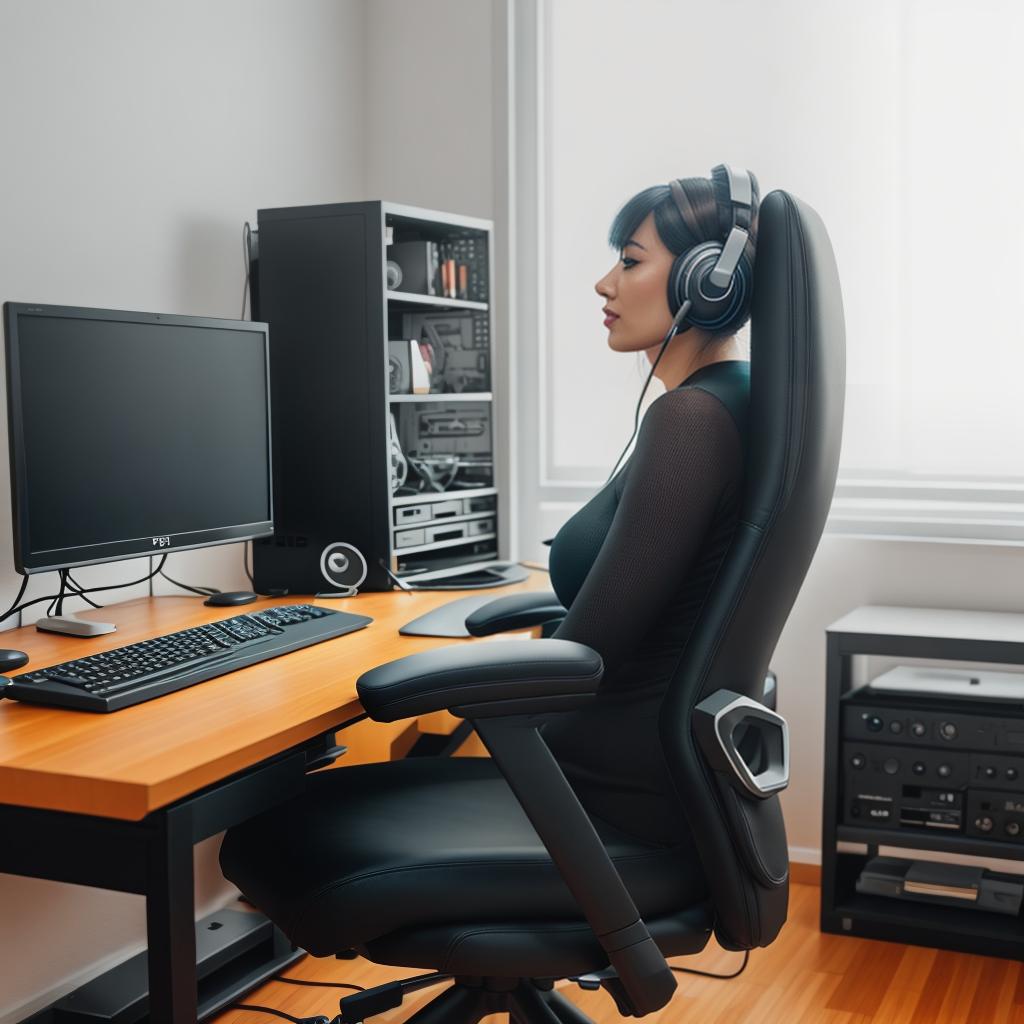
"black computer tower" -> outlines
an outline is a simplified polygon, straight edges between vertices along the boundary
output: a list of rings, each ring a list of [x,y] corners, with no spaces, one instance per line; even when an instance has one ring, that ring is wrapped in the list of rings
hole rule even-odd
[[[359,589],[386,590],[395,586],[385,567],[398,578],[428,583],[499,559],[495,422],[492,383],[492,222],[378,201],[259,211],[253,316],[270,324],[275,536],[253,543],[255,589],[310,593],[336,589],[337,579],[323,572],[332,544],[351,544],[366,558],[367,576]]]

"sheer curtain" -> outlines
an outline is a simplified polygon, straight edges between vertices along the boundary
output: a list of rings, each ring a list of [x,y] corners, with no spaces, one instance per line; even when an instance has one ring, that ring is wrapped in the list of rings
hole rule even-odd
[[[843,285],[848,333],[847,411],[840,476],[830,529],[871,534],[996,543],[1024,543],[1024,347],[1017,306],[1024,289],[1024,132],[1018,104],[1024,93],[1024,6],[1010,0],[877,0],[852,4],[806,0],[721,0],[713,4],[639,0],[537,0],[536,65],[537,199],[522,215],[535,217],[540,256],[534,272],[538,295],[536,447],[541,498],[563,507],[586,499],[603,480],[629,434],[643,370],[633,357],[609,352],[594,283],[617,258],[605,241],[615,211],[633,192],[676,176],[705,175],[719,161],[745,166],[757,173],[763,194],[781,187],[805,199],[821,213],[833,240]]]

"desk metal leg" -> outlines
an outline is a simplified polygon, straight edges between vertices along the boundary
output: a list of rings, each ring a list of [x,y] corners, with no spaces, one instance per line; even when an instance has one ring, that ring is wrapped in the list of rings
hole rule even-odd
[[[149,845],[146,900],[147,920],[150,1024],[195,1024],[198,1017],[194,904],[193,840],[191,815],[188,807],[177,807],[157,816],[157,829]]]

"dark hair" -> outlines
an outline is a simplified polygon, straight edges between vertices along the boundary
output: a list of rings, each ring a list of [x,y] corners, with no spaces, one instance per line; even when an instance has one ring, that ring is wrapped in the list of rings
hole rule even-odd
[[[620,252],[644,219],[653,211],[656,230],[662,242],[676,256],[705,241],[724,242],[732,223],[732,209],[729,199],[728,177],[724,167],[720,165],[712,169],[711,178],[694,177],[678,179],[694,211],[699,237],[686,225],[673,198],[668,184],[649,187],[634,195],[620,210],[613,221],[608,238],[610,246]],[[754,263],[758,225],[759,187],[755,175],[749,172],[752,186],[752,216],[746,255],[752,267]],[[749,298],[733,319],[709,337],[708,346],[732,335],[746,323],[750,314]]]

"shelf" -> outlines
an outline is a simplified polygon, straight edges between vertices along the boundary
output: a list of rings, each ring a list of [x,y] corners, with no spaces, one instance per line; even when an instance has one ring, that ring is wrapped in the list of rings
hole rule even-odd
[[[469,498],[496,495],[498,490],[494,487],[482,487],[478,488],[470,488],[439,492],[424,492],[412,495],[392,496],[392,506],[419,504],[425,502],[459,498]]]
[[[428,552],[495,539],[498,534],[491,532],[470,537],[454,538],[449,540],[439,541],[428,544],[397,548],[393,552],[396,556],[403,557],[407,555]],[[429,525],[436,525],[435,523]]]
[[[424,295],[408,292],[388,290],[386,294],[388,301],[398,304],[420,306],[428,306],[441,308],[486,311],[490,308],[488,303],[448,298],[441,296]]]
[[[1024,945],[1024,918],[978,910],[855,893],[837,904],[833,912],[838,915],[847,916],[864,921],[922,928],[934,932],[948,932],[983,939],[997,938]]]
[[[475,393],[471,392],[451,393],[403,394],[389,394],[389,402],[396,403],[438,402],[457,401],[493,401],[493,391]]]
[[[995,839],[911,832],[907,830],[866,828],[844,825],[838,825],[835,840],[898,847],[1015,860],[1024,860],[1024,843],[1008,842]]]
[[[492,509],[479,512],[468,513],[455,516],[444,516],[422,521],[416,521],[400,524],[393,524],[392,531],[398,532],[410,529],[422,529],[429,526],[436,526],[440,524],[456,523],[496,516],[496,510]]]

